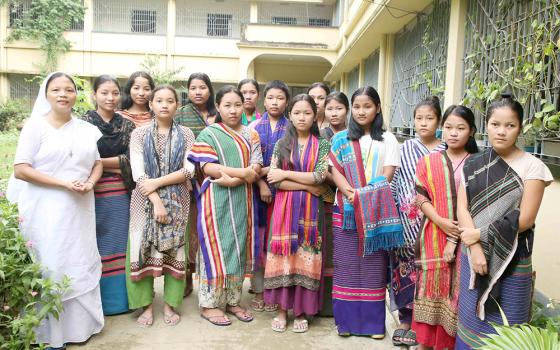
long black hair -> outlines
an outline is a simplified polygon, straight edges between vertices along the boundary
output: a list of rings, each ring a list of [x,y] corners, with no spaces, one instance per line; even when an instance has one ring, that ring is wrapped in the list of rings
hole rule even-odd
[[[258,95],[260,92],[260,90],[258,82],[255,79],[247,78],[242,80],[238,83],[237,88],[239,90],[241,90],[242,86],[246,84],[252,84],[255,88]]]
[[[416,105],[413,113],[413,117],[415,117],[417,112],[418,108],[425,106],[426,106],[432,109],[432,110],[436,116],[438,123],[440,122],[442,118],[442,114],[440,102],[439,98],[436,96],[428,96],[423,100]]]
[[[136,71],[130,75],[129,79],[125,85],[123,93],[123,98],[121,104],[121,109],[124,110],[128,109],[133,105],[133,101],[130,95],[131,88],[134,84],[135,80],[139,77],[147,79],[149,84],[152,91],[152,93],[155,88],[155,84],[153,79],[147,72],[143,71]],[[146,109],[149,110],[148,102],[146,102]],[[148,98],[149,101],[149,95]]]
[[[279,153],[279,162],[281,163],[285,160],[287,160],[291,169],[293,169],[293,164],[291,160],[292,149],[297,149],[297,140],[298,136],[297,131],[290,119],[284,136],[278,141]],[[297,102],[304,101],[310,104],[315,118],[317,113],[317,107],[312,97],[307,94],[298,94],[292,99],[287,111],[290,113]],[[309,133],[319,138],[320,136],[319,129],[316,120],[314,120]]]
[[[209,97],[206,103],[207,112],[209,116],[213,116],[217,113],[214,100],[214,90],[210,79],[207,74],[200,72],[196,73],[192,73],[189,77],[187,83],[187,89],[191,90],[190,89],[191,82],[196,79],[203,81],[209,90]]]
[[[330,93],[330,89],[325,83],[321,82],[316,82],[309,86],[309,87],[307,90],[307,95],[313,89],[318,87],[319,88],[323,89],[326,93],[326,95],[329,95]]]
[[[383,134],[386,130],[383,124],[383,116],[381,110],[381,103],[379,95],[375,88],[370,86],[366,86],[356,90],[351,97],[351,103],[352,105],[356,97],[364,95],[369,97],[379,110],[370,128],[370,135],[373,140],[383,141]],[[359,140],[364,134],[364,130],[354,119],[353,113],[348,124],[348,138],[351,140]]]
[[[471,131],[473,131],[473,135],[478,131],[475,124],[475,118],[474,114],[471,109],[465,106],[461,105],[451,105],[446,109],[444,113],[441,122],[442,127],[448,117],[452,115],[457,116],[461,118],[466,121]],[[471,154],[479,152],[478,146],[474,137],[474,136],[470,136],[465,146],[466,151]]]
[[[240,98],[242,103],[244,102],[244,98],[242,93],[238,89],[231,85],[226,85],[221,88],[220,88],[216,94],[216,105],[219,106],[223,97],[227,94],[229,93],[233,93],[237,94]],[[218,110],[216,114],[215,121],[216,123],[224,121],[223,120]]]
[[[92,88],[93,88],[93,92],[96,93],[99,87],[103,84],[107,82],[111,82],[115,84],[119,90],[119,92],[121,88],[119,83],[117,79],[109,75],[105,74],[99,76],[94,80]]]
[[[519,122],[520,126],[522,125],[523,121],[524,110],[522,106],[514,97],[511,93],[505,92],[501,94],[501,99],[495,101],[491,103],[487,110],[486,117],[487,115],[487,122],[488,122],[495,110],[503,107],[510,108],[516,115]]]

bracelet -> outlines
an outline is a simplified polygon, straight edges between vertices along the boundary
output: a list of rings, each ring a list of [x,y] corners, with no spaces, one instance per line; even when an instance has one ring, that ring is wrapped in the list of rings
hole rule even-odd
[[[451,242],[455,244],[458,244],[458,240],[452,238],[447,236],[446,239],[448,242]]]

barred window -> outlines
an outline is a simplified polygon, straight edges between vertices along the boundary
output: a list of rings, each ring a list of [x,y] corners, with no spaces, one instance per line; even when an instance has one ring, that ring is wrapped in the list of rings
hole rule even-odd
[[[232,37],[232,14],[225,14],[207,13],[207,36],[224,37]]]
[[[326,18],[309,18],[309,26],[324,27],[330,27],[331,25],[331,20]]]
[[[131,15],[131,32],[136,33],[156,33],[156,11],[152,10],[132,10]]]
[[[272,18],[272,22],[273,24],[288,25],[295,25],[297,24],[297,20],[296,17],[291,17],[277,16],[273,16]]]
[[[22,3],[16,3],[10,0],[9,5],[9,27],[13,27],[16,23],[17,20],[22,20],[24,17],[26,13],[30,9],[31,5],[31,1],[20,2]]]

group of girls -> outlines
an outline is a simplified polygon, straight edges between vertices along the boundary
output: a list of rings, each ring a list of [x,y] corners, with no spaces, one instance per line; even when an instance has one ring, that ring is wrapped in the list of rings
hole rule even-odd
[[[292,332],[306,332],[314,315],[333,316],[340,336],[358,335],[381,339],[385,336],[385,297],[389,283],[392,308],[399,311],[400,324],[392,338],[394,345],[418,345],[423,349],[469,349],[481,344],[484,334],[493,333],[490,322],[501,323],[498,304],[511,324],[528,322],[532,288],[531,259],[534,223],[545,187],[553,178],[542,161],[516,147],[523,116],[522,106],[508,95],[491,104],[486,115],[490,147],[480,153],[474,138],[476,130],[473,111],[462,105],[451,105],[442,115],[439,101],[433,96],[419,103],[414,111],[415,137],[400,146],[395,136],[385,128],[379,94],[369,85],[355,90],[350,99],[322,83],[312,84],[306,93],[290,98],[289,88],[279,80],[270,81],[263,90],[264,112],[261,116],[256,107],[260,92],[258,83],[250,78],[214,92],[207,74],[193,73],[187,81],[188,101],[182,108],[176,90],[170,86],[157,86],[146,72],[133,73],[124,88],[122,102],[119,81],[104,74],[93,81],[93,98],[97,107],[81,118],[71,116],[77,89],[70,76],[58,71],[49,75],[42,85],[31,116],[21,133],[15,161],[15,177],[8,190],[11,199],[18,202],[25,237],[34,241],[33,248],[47,275],[59,280],[64,274],[72,278],[72,286],[63,296],[63,310],[57,319],[49,316],[37,330],[37,342],[59,348],[70,342],[83,342],[103,328],[103,316],[141,309],[136,323],[147,328],[155,322],[153,278],[164,275],[163,323],[172,326],[180,322],[179,307],[193,289],[192,273],[199,276],[198,297],[201,317],[218,327],[231,325],[230,315],[242,322],[252,322],[253,314],[240,304],[245,275],[251,274],[251,310],[277,312],[270,325],[275,332],[286,332],[290,310],[294,316]],[[438,126],[443,129],[443,140],[436,138]]]

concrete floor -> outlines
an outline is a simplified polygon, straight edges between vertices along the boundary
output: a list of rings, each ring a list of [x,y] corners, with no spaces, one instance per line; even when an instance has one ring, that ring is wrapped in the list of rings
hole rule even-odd
[[[392,314],[387,313],[387,335],[384,340],[375,340],[365,337],[354,337],[344,338],[337,335],[333,318],[317,318],[312,321],[308,333],[296,334],[291,331],[292,321],[288,325],[288,330],[282,334],[271,331],[270,322],[275,313],[254,313],[255,319],[249,323],[242,323],[231,316],[233,324],[228,327],[214,326],[199,316],[196,291],[187,298],[180,309],[182,320],[176,327],[165,326],[162,317],[162,305],[163,279],[159,277],[156,281],[155,317],[153,326],[149,328],[140,328],[134,323],[139,312],[105,318],[105,327],[101,333],[93,337],[85,344],[68,346],[68,350],[156,350],[195,349],[229,350],[244,349],[283,349],[287,350],[308,349],[318,350],[325,349],[371,349],[376,350],[401,349],[393,346],[389,336],[393,331],[395,324]],[[242,306],[248,306],[252,295],[244,292]]]
[[[135,322],[138,313],[106,317],[104,330],[85,344],[70,346],[70,350],[122,350],[132,350],[217,349],[284,349],[288,350],[305,349],[377,349],[381,350],[398,348],[393,347],[389,336],[395,328],[394,318],[388,312],[387,317],[388,334],[384,340],[378,341],[363,337],[342,338],[337,335],[333,318],[317,318],[311,323],[309,332],[302,334],[295,334],[289,330],[281,335],[270,330],[270,322],[274,313],[255,313],[255,321],[245,324],[233,319],[233,325],[228,327],[213,326],[199,316],[196,292],[187,298],[181,309],[182,321],[175,327],[168,327],[163,324],[161,313],[162,279],[156,281],[156,318],[153,326],[147,329],[139,328]],[[560,238],[559,234],[560,220],[560,182],[555,181],[546,190],[537,220],[536,234],[533,257],[534,268],[537,272],[536,288],[547,296],[560,300]],[[248,305],[251,295],[244,292],[243,305]]]

